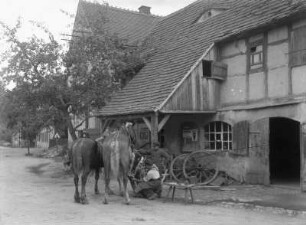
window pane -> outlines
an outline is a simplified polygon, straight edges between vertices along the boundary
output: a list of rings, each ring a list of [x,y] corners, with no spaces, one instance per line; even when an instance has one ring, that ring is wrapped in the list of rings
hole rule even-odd
[[[216,131],[219,132],[221,131],[221,122],[216,122]]]
[[[216,145],[216,149],[221,150],[222,148],[222,142],[217,142]]]
[[[210,124],[209,127],[210,132],[213,132],[214,130],[214,124]]]
[[[215,142],[210,142],[210,148],[211,150],[215,150]]]
[[[210,134],[209,137],[210,137],[210,141],[214,141],[215,139],[215,135],[214,134]]]
[[[216,141],[221,141],[221,134],[219,133],[217,134],[216,135]]]
[[[228,134],[226,133],[223,134],[223,139],[224,141],[228,141]]]
[[[257,54],[252,55],[252,66],[253,64],[257,64],[261,63],[261,54],[259,53]]]
[[[228,143],[226,142],[224,142],[223,145],[224,150],[228,150]]]

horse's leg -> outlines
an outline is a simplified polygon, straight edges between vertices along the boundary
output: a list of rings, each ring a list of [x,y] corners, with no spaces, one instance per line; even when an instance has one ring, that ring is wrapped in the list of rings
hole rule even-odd
[[[117,179],[119,186],[119,194],[120,196],[124,196],[124,194],[122,188],[122,183],[120,178]]]
[[[80,198],[78,188],[78,184],[79,178],[77,174],[75,174],[74,177],[75,191],[74,198],[75,202],[80,203]]]
[[[88,204],[88,201],[86,197],[86,192],[85,188],[87,180],[87,178],[90,172],[89,168],[88,170],[84,170],[83,174],[82,175],[82,181],[81,196],[81,203],[84,204]]]
[[[98,187],[99,173],[99,169],[98,167],[95,171],[95,194],[99,194],[100,193]]]
[[[128,206],[130,204],[130,200],[127,187],[128,182],[128,178],[126,174],[124,177],[123,175],[123,185],[125,198],[125,202]]]
[[[106,204],[108,204],[108,196],[109,198],[108,194],[110,191],[109,185],[110,181],[110,178],[109,177],[105,177],[105,186],[104,199],[103,203]]]

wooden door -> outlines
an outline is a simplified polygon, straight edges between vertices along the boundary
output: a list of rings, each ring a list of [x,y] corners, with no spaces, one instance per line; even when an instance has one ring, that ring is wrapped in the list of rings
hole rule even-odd
[[[251,183],[266,184],[270,184],[269,158],[269,141],[270,129],[269,118],[265,118],[256,121],[250,124],[249,133],[249,159],[248,168],[246,176]]]

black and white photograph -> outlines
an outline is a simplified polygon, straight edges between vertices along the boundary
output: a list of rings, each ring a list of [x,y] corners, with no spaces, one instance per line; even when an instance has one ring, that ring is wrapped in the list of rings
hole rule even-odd
[[[306,0],[67,0],[0,0],[0,225],[128,225],[197,225],[306,225]]]

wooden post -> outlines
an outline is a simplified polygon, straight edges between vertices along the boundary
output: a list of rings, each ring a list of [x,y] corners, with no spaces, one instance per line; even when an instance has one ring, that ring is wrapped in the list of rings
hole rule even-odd
[[[154,114],[152,114],[151,119],[151,148],[153,148],[153,144],[154,142],[158,142],[158,114],[157,112]]]

